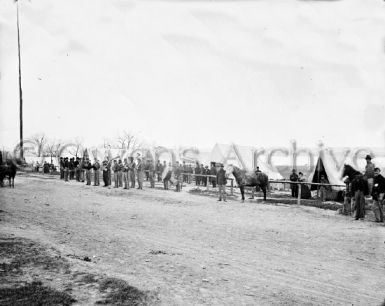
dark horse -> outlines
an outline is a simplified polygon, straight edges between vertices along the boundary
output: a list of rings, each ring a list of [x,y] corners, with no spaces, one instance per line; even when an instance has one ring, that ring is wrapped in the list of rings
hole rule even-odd
[[[9,161],[5,164],[0,164],[0,184],[2,188],[3,186],[3,181],[7,176],[9,181],[9,186],[14,188],[14,179],[16,175],[17,168],[15,163],[11,161]]]
[[[258,187],[262,189],[264,196],[264,200],[266,200],[266,195],[269,182],[266,174],[262,172],[258,172],[242,170],[235,166],[231,165],[227,167],[226,172],[233,174],[240,189],[242,197],[242,202],[244,202],[244,187],[256,187],[256,191],[258,191]]]
[[[353,198],[354,196],[354,205],[353,209],[355,218],[357,220],[361,218],[364,218],[365,214],[365,195],[369,195],[369,188],[367,180],[363,174],[353,168],[352,166],[345,164],[342,173],[342,178],[348,177],[348,182],[347,193]]]

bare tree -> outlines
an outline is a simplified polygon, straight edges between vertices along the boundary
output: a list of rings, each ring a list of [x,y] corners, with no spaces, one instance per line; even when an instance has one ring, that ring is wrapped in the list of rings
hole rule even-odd
[[[48,140],[45,146],[45,150],[44,151],[45,155],[46,155],[50,156],[51,162],[52,165],[53,161],[53,157],[58,157],[60,153],[63,146],[63,142],[60,140],[51,139],[49,140]]]
[[[116,149],[120,149],[122,151],[121,154],[130,153],[137,149],[142,145],[137,137],[134,133],[126,131],[123,131],[122,133],[118,135],[112,147]]]
[[[83,139],[76,137],[74,141],[71,145],[70,147],[71,147],[68,152],[76,158],[78,157],[78,153],[79,155],[83,150]]]
[[[47,142],[47,138],[44,133],[39,133],[41,134],[36,134],[31,137],[32,142],[35,144],[36,151],[35,152],[36,156],[39,157],[43,156],[44,152],[45,145]]]

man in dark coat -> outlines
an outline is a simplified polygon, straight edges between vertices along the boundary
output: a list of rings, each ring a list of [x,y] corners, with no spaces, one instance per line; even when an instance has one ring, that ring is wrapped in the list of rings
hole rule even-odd
[[[69,170],[69,164],[68,157],[65,157],[64,160],[63,169],[64,167],[64,179],[67,183],[68,182]]]
[[[60,166],[60,179],[64,179],[64,158],[62,157],[60,157],[59,168]]]
[[[96,158],[95,161],[93,165],[94,177],[94,186],[99,186],[100,182],[99,177],[100,164],[98,160]]]
[[[156,173],[157,175],[157,179],[159,183],[162,179],[163,167],[160,161],[161,160],[158,160],[155,168]]]
[[[374,202],[373,205],[373,211],[375,216],[376,222],[383,222],[384,220],[383,213],[383,209],[385,190],[385,178],[380,174],[381,170],[379,168],[375,168],[374,171],[374,176],[372,194]]]
[[[298,197],[298,184],[290,184],[291,191],[292,197]],[[295,169],[293,169],[289,179],[290,179],[290,181],[294,182],[298,181],[298,176]]]
[[[79,166],[80,162],[80,158],[78,157],[76,157],[76,160],[74,162],[75,171],[75,175],[76,181],[78,181],[79,183],[80,179],[80,168]]]
[[[219,197],[218,201],[222,201],[226,202],[226,187],[227,183],[226,172],[224,169],[224,168],[223,164],[220,164],[220,168],[217,173],[216,176],[216,181],[217,179]]]
[[[196,184],[198,187],[201,183],[201,179],[200,175],[201,173],[201,169],[198,162],[197,161],[196,166],[194,171],[195,173],[195,178]]]
[[[216,176],[217,172],[216,165],[215,167],[215,162],[211,162],[210,175]],[[216,178],[212,177],[210,177],[210,182],[212,183],[212,187],[215,188],[216,186]]]
[[[74,162],[74,158],[70,158],[69,165],[69,179],[72,180],[74,179],[75,169]]]
[[[104,187],[110,186],[109,185],[109,176],[110,168],[110,164],[108,160],[109,159],[105,159],[102,164],[103,170],[103,175]]]

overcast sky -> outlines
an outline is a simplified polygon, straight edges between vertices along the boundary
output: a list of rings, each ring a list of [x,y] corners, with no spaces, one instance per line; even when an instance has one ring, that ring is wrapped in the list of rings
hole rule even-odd
[[[290,140],[296,139],[299,146],[316,146],[319,140],[330,146],[383,146],[385,125],[385,2],[372,0],[308,1],[303,0],[211,1],[44,0],[19,1],[20,14],[22,77],[24,105],[24,138],[43,131],[47,136],[70,140],[76,137],[82,137],[87,145],[99,145],[105,136],[113,138],[120,130],[131,130],[148,142],[166,146],[196,146],[211,149],[215,143],[234,143],[255,146],[289,145]],[[19,140],[16,5],[12,0],[0,0],[0,145],[11,147]]]

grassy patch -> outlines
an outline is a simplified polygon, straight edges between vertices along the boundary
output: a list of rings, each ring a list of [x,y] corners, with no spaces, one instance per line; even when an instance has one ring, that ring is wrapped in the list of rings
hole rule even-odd
[[[4,306],[18,305],[21,306],[54,305],[61,305],[65,306],[73,304],[76,300],[66,293],[57,291],[49,287],[43,286],[41,282],[34,282],[25,286],[14,288],[0,288],[0,304]]]
[[[137,306],[142,305],[153,305],[157,304],[157,297],[149,292],[140,290],[128,284],[124,281],[119,279],[113,278],[107,278],[100,283],[99,291],[106,294],[105,299],[97,302],[97,304],[129,305]]]

